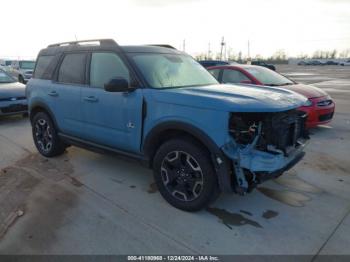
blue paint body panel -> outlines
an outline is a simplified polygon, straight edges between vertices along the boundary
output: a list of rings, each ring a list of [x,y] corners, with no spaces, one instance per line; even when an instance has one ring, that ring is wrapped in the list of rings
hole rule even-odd
[[[28,93],[31,106],[40,103],[46,104],[54,114],[60,130],[68,135],[79,137],[100,144],[140,154],[142,153],[141,141],[145,140],[151,130],[164,122],[176,121],[188,124],[204,132],[220,148],[233,140],[228,131],[229,116],[231,112],[275,112],[291,110],[300,106],[305,102],[305,98],[293,92],[279,89],[273,90],[268,90],[257,87],[244,87],[237,85],[214,85],[198,87],[188,87],[169,89],[163,89],[141,88],[129,93],[111,93],[99,88],[93,88],[84,86],[56,84],[49,80],[32,79],[28,84]],[[142,105],[143,99],[147,105],[147,114],[142,127]],[[93,96],[99,99],[98,103],[83,101],[88,96]],[[47,94],[55,91],[60,94],[55,98]],[[250,164],[246,166],[253,170],[259,169]],[[230,152],[224,151],[228,157],[234,158]],[[127,127],[129,122],[135,126],[131,129]],[[269,172],[275,168],[266,168]],[[264,154],[265,158],[271,154]]]

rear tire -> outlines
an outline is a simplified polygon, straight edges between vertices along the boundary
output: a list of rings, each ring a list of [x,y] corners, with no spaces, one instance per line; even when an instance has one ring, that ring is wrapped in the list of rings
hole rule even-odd
[[[25,84],[25,83],[24,79],[22,75],[19,75],[18,77],[18,81],[23,84]]]
[[[201,145],[185,138],[176,138],[168,141],[161,145],[156,154],[153,161],[154,177],[159,191],[166,201],[173,206],[179,209],[187,211],[198,211],[208,206],[214,199],[218,197],[218,184],[216,175],[214,170],[209,152]]]
[[[46,157],[52,157],[60,155],[64,153],[66,146],[60,139],[57,133],[57,131],[51,119],[47,113],[43,112],[39,112],[34,115],[32,122],[32,132],[35,145],[40,154]]]

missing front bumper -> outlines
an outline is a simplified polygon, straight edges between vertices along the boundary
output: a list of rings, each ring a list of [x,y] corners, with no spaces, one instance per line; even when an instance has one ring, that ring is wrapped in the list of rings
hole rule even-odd
[[[258,184],[270,179],[273,179],[281,175],[286,171],[290,169],[300,161],[304,157],[305,153],[303,150],[306,145],[306,140],[296,148],[288,153],[288,156],[281,152],[280,153],[274,152],[267,152],[261,151],[247,147],[242,149],[238,148],[232,143],[226,144],[222,149],[226,155],[232,160],[232,165],[234,173],[233,175],[232,184],[233,191],[239,194],[244,194],[248,192]]]

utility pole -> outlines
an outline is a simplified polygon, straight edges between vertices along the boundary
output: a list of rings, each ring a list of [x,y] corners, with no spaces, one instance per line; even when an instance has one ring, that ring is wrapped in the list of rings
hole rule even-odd
[[[211,53],[210,46],[210,41],[208,44],[208,50],[207,59],[210,60]]]
[[[223,48],[225,44],[224,39],[224,37],[222,37],[221,46],[220,59],[221,60],[222,60]]]
[[[248,59],[250,59],[250,42],[248,39]]]
[[[186,40],[184,38],[183,43],[183,52],[185,52]]]

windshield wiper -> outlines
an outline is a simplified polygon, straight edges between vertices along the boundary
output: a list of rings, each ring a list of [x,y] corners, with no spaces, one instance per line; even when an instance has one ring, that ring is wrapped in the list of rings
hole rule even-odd
[[[265,84],[263,85],[275,87],[282,86],[291,85],[294,83],[285,83],[281,84]]]
[[[280,85],[279,86],[293,85],[293,83],[285,83]]]

